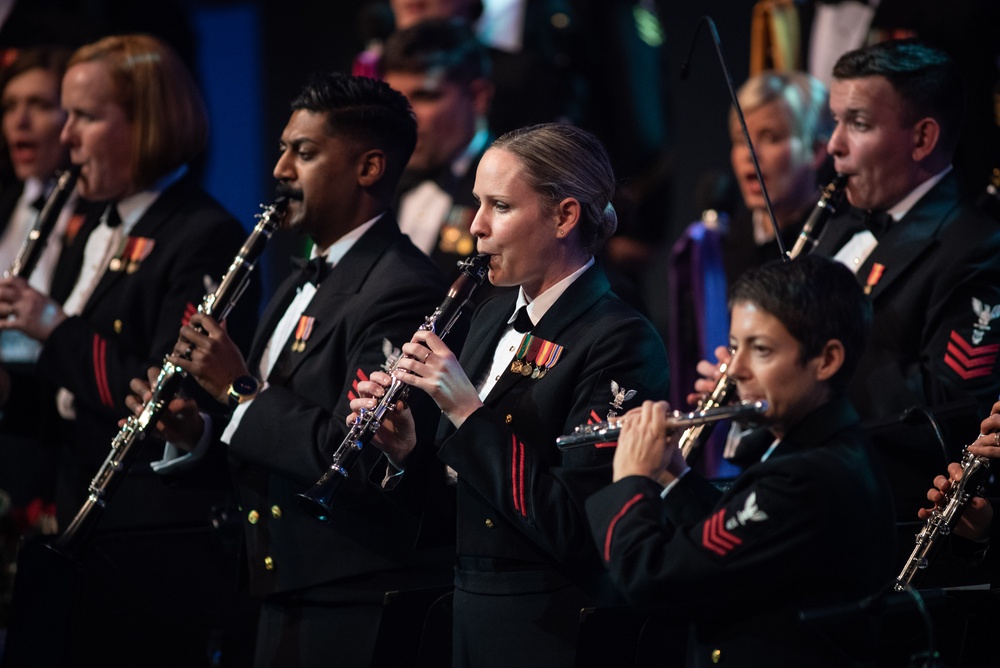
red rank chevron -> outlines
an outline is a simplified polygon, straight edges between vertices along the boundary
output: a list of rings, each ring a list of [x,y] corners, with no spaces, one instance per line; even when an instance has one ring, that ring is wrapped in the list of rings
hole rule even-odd
[[[368,376],[365,374],[361,368],[358,368],[356,374],[356,379],[352,382],[352,386],[353,390],[348,392],[348,398],[351,402],[359,396],[355,393],[358,391],[358,385],[359,381],[365,381],[369,380]]]
[[[973,346],[955,331],[953,329],[944,357],[945,363],[963,380],[991,375],[1000,348],[1000,344]]]
[[[724,556],[737,546],[741,544],[742,540],[726,530],[723,525],[724,521],[725,509],[722,509],[708,519],[703,526],[703,532],[702,543],[705,548],[721,556]]]
[[[182,326],[188,325],[191,317],[198,311],[195,305],[189,302],[186,306],[184,314],[182,318]]]

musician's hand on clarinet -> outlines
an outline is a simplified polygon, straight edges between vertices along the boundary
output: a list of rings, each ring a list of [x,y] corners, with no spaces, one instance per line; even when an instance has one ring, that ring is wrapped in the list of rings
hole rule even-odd
[[[992,406],[991,415],[982,421],[980,428],[980,435],[973,444],[968,447],[969,451],[978,456],[983,456],[995,459],[1000,459],[1000,400]]]
[[[397,400],[395,410],[386,412],[379,429],[373,440],[373,444],[385,453],[391,464],[399,470],[403,470],[408,457],[416,445],[415,423],[411,412],[405,402]],[[350,402],[352,413],[348,416],[347,424],[351,425],[358,416],[362,409],[371,410],[377,406],[391,382],[391,375],[379,371],[370,373],[368,381],[359,382],[357,388],[359,396]]]
[[[29,286],[23,278],[0,278],[0,329],[13,329],[21,331],[28,336],[41,342],[46,342],[53,330],[68,317],[58,303]]]
[[[677,434],[667,434],[667,415],[670,409],[666,401],[654,402],[646,400],[640,407],[631,410],[625,414],[613,463],[613,482],[634,475],[649,477],[665,485],[673,481],[686,466],[677,446]]]
[[[172,352],[168,357],[169,361],[191,375],[201,386],[221,403],[226,404],[228,400],[228,389],[234,380],[250,373],[239,349],[226,332],[225,326],[217,323],[210,317],[204,314],[197,313],[191,317],[189,324],[181,328],[179,337]]]
[[[714,351],[718,362],[714,363],[707,360],[702,360],[697,364],[696,369],[701,378],[696,381],[694,387],[695,392],[687,395],[688,404],[695,405],[715,389],[722,374],[721,365],[728,364],[732,356],[728,347],[720,346]]]
[[[982,540],[989,537],[989,529],[992,521],[993,511],[991,504],[984,498],[976,496],[970,499],[963,510],[962,516],[954,529],[955,534],[971,540]],[[960,480],[962,476],[963,469],[960,463],[954,462],[948,465],[948,476],[938,475],[933,482],[933,487],[927,491],[927,498],[934,505],[930,508],[922,508],[918,510],[918,518],[925,521],[931,517],[934,510],[942,506],[945,502],[947,492],[951,489],[952,484]]]
[[[205,425],[197,406],[192,399],[179,396],[169,402],[160,414],[159,419],[154,427],[156,435],[163,440],[171,442],[182,450],[189,451],[193,449],[202,435]],[[135,417],[141,415],[146,403],[151,399],[153,387],[160,371],[159,367],[150,367],[147,372],[148,380],[137,378],[132,379],[129,386],[132,393],[125,398],[126,405]],[[123,425],[125,421],[121,420],[119,426]]]
[[[401,349],[404,355],[397,364],[397,368],[412,372],[398,374],[399,379],[424,391],[432,397],[444,414],[456,427],[460,427],[469,416],[483,405],[474,386],[467,376],[452,352],[437,335],[429,331],[419,330],[414,335],[411,341],[403,345]]]

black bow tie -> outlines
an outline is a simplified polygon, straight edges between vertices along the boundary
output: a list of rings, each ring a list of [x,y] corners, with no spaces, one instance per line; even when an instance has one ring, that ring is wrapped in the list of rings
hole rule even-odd
[[[121,225],[122,221],[119,214],[115,203],[111,203],[108,207],[105,219],[105,224],[109,227],[113,229]]]
[[[520,333],[525,333],[530,331],[534,328],[534,324],[527,313],[527,306],[521,306],[516,312],[513,324],[515,330]]]
[[[865,210],[852,208],[852,214],[861,220],[865,228],[870,231],[877,240],[881,239],[894,221],[892,217],[887,211],[881,210]]]
[[[37,212],[41,212],[47,200],[46,194],[44,192],[29,204]]]
[[[308,282],[318,286],[327,274],[330,268],[326,258],[323,256],[318,256],[307,261],[303,258],[293,257],[291,262],[300,269],[298,284],[303,285]]]

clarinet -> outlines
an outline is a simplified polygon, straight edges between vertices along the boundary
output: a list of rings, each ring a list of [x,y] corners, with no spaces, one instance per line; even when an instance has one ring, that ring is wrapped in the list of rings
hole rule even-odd
[[[960,519],[963,511],[972,497],[980,493],[982,485],[990,466],[990,460],[986,457],[978,457],[965,449],[962,458],[962,475],[960,480],[954,483],[945,495],[944,503],[935,508],[916,537],[914,549],[896,579],[894,590],[900,592],[905,591],[910,585],[916,574],[929,566],[932,552],[941,537],[949,535]]]
[[[347,434],[334,452],[331,466],[308,491],[296,496],[302,510],[321,521],[328,521],[333,508],[332,501],[340,482],[348,477],[353,466],[359,458],[364,447],[370,444],[379,430],[386,414],[394,411],[397,403],[408,396],[409,387],[395,376],[398,360],[388,371],[391,381],[380,401],[374,408],[360,410]],[[418,329],[422,331],[431,331],[443,339],[451,329],[461,314],[462,309],[478,286],[482,284],[488,272],[489,255],[479,254],[459,262],[461,274],[452,285],[443,301]]]
[[[43,253],[49,236],[55,227],[61,212],[73,191],[81,171],[81,166],[73,165],[61,173],[55,187],[46,200],[32,228],[22,244],[17,255],[6,272],[5,277],[20,277],[27,280],[35,268]]]
[[[822,190],[820,198],[805,223],[792,250],[787,253],[789,260],[798,257],[806,248],[810,250],[816,245],[819,233],[826,222],[837,210],[842,192],[847,180],[845,176],[839,174]],[[734,384],[727,372],[727,365],[723,363],[720,367],[721,375],[713,391],[706,397],[699,401],[696,407],[698,411],[714,409],[722,405],[734,388]],[[686,459],[696,448],[707,423],[702,423],[685,430],[679,440],[679,448]]]
[[[808,245],[810,251],[817,243],[819,234],[824,224],[837,209],[839,205],[838,201],[847,180],[846,176],[838,174],[828,185],[823,188],[820,198],[804,225],[791,251],[787,253],[790,260],[799,256]]]
[[[112,441],[110,451],[88,488],[88,497],[70,524],[53,546],[56,551],[71,556],[78,555],[137,454],[136,446],[156,424],[165,406],[178,394],[186,372],[165,358],[148,401],[144,405],[140,414],[130,416]],[[197,310],[221,322],[225,320],[247,287],[256,262],[270,237],[280,224],[287,202],[287,197],[280,196],[257,217],[258,221],[231,264],[216,290],[204,297]]]
[[[765,400],[754,402],[746,402],[685,413],[673,410],[667,417],[667,434],[679,429],[704,425],[726,419],[736,419],[762,415],[767,409],[768,405]],[[577,426],[572,433],[558,437],[556,441],[557,447],[563,450],[599,443],[614,442],[618,440],[622,427],[629,418],[621,417],[609,421]]]

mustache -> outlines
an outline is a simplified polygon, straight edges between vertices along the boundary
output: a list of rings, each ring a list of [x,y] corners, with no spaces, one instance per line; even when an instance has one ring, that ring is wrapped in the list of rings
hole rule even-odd
[[[288,200],[302,201],[304,196],[302,190],[293,188],[286,184],[282,183],[277,186],[275,190],[275,197],[282,197]]]

